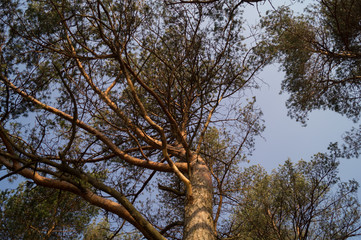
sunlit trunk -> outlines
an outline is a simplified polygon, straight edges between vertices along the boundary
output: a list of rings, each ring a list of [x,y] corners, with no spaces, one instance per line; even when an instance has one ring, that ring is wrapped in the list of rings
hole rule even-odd
[[[210,171],[203,160],[199,158],[191,163],[191,174],[190,178],[192,185],[193,195],[193,199],[187,200],[185,208],[185,223],[183,239],[186,240],[215,240],[215,230],[213,222],[212,210],[213,204],[213,195],[212,180]]]

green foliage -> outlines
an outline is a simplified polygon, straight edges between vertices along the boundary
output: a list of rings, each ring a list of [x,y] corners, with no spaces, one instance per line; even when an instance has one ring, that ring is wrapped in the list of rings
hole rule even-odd
[[[342,182],[337,176],[339,163],[335,160],[335,154],[315,154],[311,162],[301,161],[295,164],[288,160],[276,170],[268,175],[261,166],[253,166],[245,170],[242,174],[240,185],[244,192],[237,198],[238,204],[230,223],[231,233],[231,239],[267,240],[272,239],[336,239],[344,239],[361,234],[360,207],[357,198],[358,183],[354,181]]]
[[[70,193],[58,190],[35,186],[30,181],[22,184],[15,190],[1,192],[0,207],[0,239],[80,239],[88,224],[92,218],[98,214],[98,209],[83,201],[78,197]]]
[[[103,219],[99,221],[94,221],[90,224],[88,226],[84,234],[83,239],[84,240],[98,240],[102,239],[123,240],[138,240],[142,239],[142,235],[138,232],[134,232],[124,233],[123,232],[117,233],[113,233],[111,229],[110,228],[110,224],[108,220],[107,219]]]
[[[110,237],[109,226],[109,222],[103,219],[104,220],[100,221],[97,223],[94,221],[88,226],[85,232],[84,236],[84,240],[89,240],[106,239]]]
[[[361,51],[361,2],[353,0],[319,0],[307,9],[303,15],[297,17],[288,7],[282,7],[276,11],[270,12],[263,20],[262,25],[266,31],[265,39],[270,55],[280,62],[286,75],[282,85],[283,90],[291,94],[287,104],[291,116],[303,122],[307,119],[307,113],[315,109],[329,109],[344,115],[355,120],[359,119],[361,111],[360,99]]]

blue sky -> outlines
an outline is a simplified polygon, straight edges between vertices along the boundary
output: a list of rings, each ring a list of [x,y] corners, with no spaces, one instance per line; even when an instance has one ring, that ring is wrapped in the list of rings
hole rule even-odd
[[[278,67],[274,65],[266,68],[259,76],[265,83],[259,90],[254,92],[257,100],[257,105],[263,110],[266,128],[263,134],[264,139],[257,139],[255,151],[253,153],[250,164],[260,164],[269,171],[277,167],[289,158],[295,162],[301,159],[305,160],[309,160],[312,155],[318,152],[326,152],[330,142],[342,141],[342,135],[348,130],[357,125],[350,120],[334,112],[318,110],[311,113],[307,122],[307,126],[302,126],[302,124],[287,116],[287,109],[285,105],[288,95],[286,94],[279,95],[281,82],[283,78],[283,73],[278,71]],[[361,183],[361,176],[359,172],[361,165],[361,159],[342,159],[340,165],[340,176],[343,181],[354,179]]]

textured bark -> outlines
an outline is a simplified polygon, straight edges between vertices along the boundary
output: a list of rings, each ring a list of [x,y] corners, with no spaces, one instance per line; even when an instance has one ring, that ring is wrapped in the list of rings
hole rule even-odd
[[[213,191],[211,174],[209,169],[206,165],[204,161],[198,157],[199,158],[191,163],[191,174],[190,178],[192,186],[193,194],[193,198],[187,200],[185,208],[185,222],[183,240],[214,240],[216,239],[212,213],[213,203]]]

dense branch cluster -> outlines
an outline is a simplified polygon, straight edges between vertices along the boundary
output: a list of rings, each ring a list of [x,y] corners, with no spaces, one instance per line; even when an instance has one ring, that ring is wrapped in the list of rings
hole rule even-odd
[[[257,111],[253,111],[253,103],[242,103],[239,107],[229,110],[222,108],[221,102],[241,91],[254,86],[253,77],[264,63],[264,59],[253,54],[242,45],[240,7],[242,1],[215,1],[204,4],[196,2],[189,4],[171,4],[155,1],[49,1],[40,2],[26,1],[19,3],[8,1],[1,4],[2,33],[1,46],[1,122],[0,131],[1,143],[0,162],[9,170],[32,180],[38,185],[64,190],[77,194],[90,203],[114,214],[130,223],[147,237],[161,239],[174,222],[185,221],[172,208],[163,211],[164,219],[158,222],[149,222],[155,211],[141,212],[137,207],[142,202],[138,196],[149,196],[149,191],[167,191],[177,185],[187,197],[179,196],[177,202],[182,206],[196,202],[207,202],[208,214],[212,214],[212,195],[201,199],[201,194],[211,194],[213,186],[212,178],[217,179],[218,199],[217,220],[221,211],[228,175],[234,171],[231,166],[253,145],[253,139],[262,129]],[[208,129],[230,121],[243,130],[229,134],[230,139],[238,134],[238,141],[230,142],[225,152],[230,155],[227,159],[217,159],[202,149],[209,137]],[[216,221],[210,220],[211,236],[215,234]],[[25,117],[35,120],[26,126],[22,124]],[[207,187],[206,193],[196,187],[203,184]],[[181,236],[178,230],[167,236]],[[228,111],[226,118],[213,117],[225,115],[221,111]],[[159,180],[159,190],[153,184]]]

